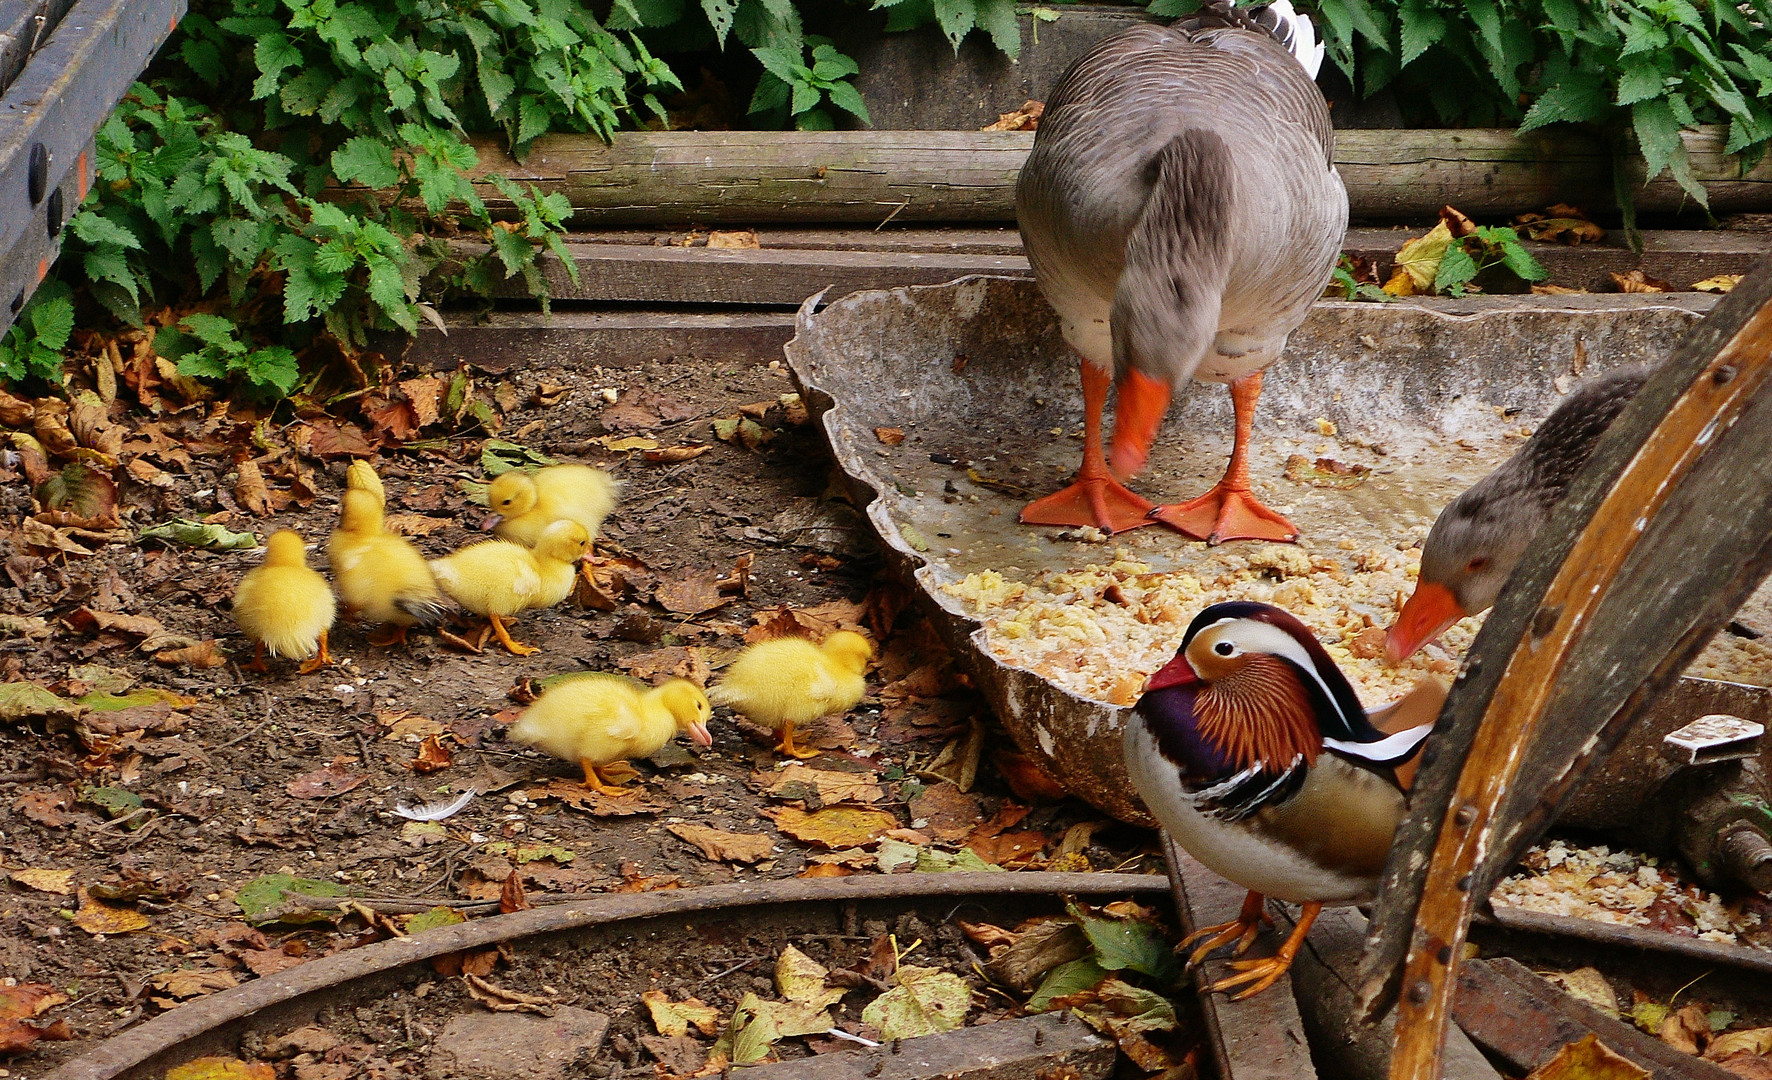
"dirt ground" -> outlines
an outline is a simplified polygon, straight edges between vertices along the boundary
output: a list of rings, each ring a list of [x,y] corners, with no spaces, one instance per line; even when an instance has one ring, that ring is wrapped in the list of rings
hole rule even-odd
[[[352,451],[369,454],[422,550],[437,556],[479,537],[484,512],[457,483],[483,480],[484,429],[451,434],[449,378],[415,374],[385,401],[360,402],[354,425],[212,402],[185,404],[123,342],[110,406],[67,419],[76,444],[108,444],[115,469],[57,441],[54,423],[4,418],[38,435],[53,473],[79,460],[116,479],[113,516],[104,495],[45,514],[33,503],[30,449],[10,455],[0,492],[10,530],[0,542],[1,663],[9,680],[108,705],[47,717],[9,705],[0,722],[0,862],[13,879],[0,898],[0,972],[20,983],[54,984],[73,999],[47,1015],[68,1020],[72,1041],[46,1041],[14,1065],[35,1076],[133,1024],[226,986],[383,935],[359,917],[255,930],[242,923],[236,892],[267,873],[320,879],[406,907],[496,901],[512,869],[531,900],[550,894],[704,885],[757,877],[878,872],[874,854],[800,824],[800,840],[764,813],[820,809],[822,793],[782,783],[768,740],[718,711],[709,752],[679,742],[641,769],[639,799],[584,798],[573,768],[503,739],[529,682],[572,670],[708,676],[766,622],[863,626],[885,646],[861,708],[810,733],[814,768],[879,784],[869,806],[893,816],[905,843],[950,852],[969,845],[991,863],[1160,872],[1146,833],[1107,822],[1075,800],[1045,801],[987,715],[890,586],[854,512],[837,494],[825,448],[784,396],[794,390],[782,367],[665,362],[619,372],[544,370],[475,380],[472,391],[509,444],[609,469],[625,486],[600,548],[602,593],[518,619],[515,635],[543,650],[523,659],[492,647],[475,656],[416,632],[409,648],[369,648],[366,628],[341,622],[332,636],[333,666],[304,677],[285,661],[263,676],[239,669],[251,651],[227,614],[232,587],[264,550],[214,551],[134,535],[176,517],[264,535],[285,526],[323,546]],[[743,949],[707,936],[575,978],[540,968],[515,977],[522,986],[552,983],[574,1004],[615,1018],[601,1073],[639,1065],[640,982],[720,1000],[768,975],[769,961],[708,984]],[[338,1033],[374,1044],[374,1059],[416,1069],[410,1011],[404,1031],[375,1016]],[[676,824],[767,838],[761,853],[708,850],[669,831]],[[394,807],[446,800],[471,787],[480,793],[445,823],[415,826]],[[965,969],[957,932],[906,926],[954,965]],[[646,446],[709,448],[682,461],[647,461]],[[432,999],[438,1009],[461,995],[451,983]],[[1003,781],[997,762],[1019,777],[1020,798]],[[242,482],[248,460],[265,489]],[[723,418],[733,441],[713,437]]]

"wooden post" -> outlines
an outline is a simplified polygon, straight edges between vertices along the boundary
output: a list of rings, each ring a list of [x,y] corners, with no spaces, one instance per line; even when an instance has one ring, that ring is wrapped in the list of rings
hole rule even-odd
[[[1391,1075],[1398,1080],[1435,1078],[1468,922],[1503,868],[1545,823],[1592,760],[1606,753],[1772,568],[1772,411],[1772,266],[1763,265],[1712,311],[1614,424],[1521,565],[1479,635],[1426,751],[1410,809],[1386,868],[1358,988],[1369,1015],[1383,1010],[1397,986],[1397,961],[1403,961],[1398,1039]]]

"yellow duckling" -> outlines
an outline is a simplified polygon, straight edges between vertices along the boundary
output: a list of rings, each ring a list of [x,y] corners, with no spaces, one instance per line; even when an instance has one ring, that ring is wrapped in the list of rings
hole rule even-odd
[[[866,692],[864,674],[874,650],[865,636],[851,631],[835,631],[818,646],[803,638],[778,638],[748,647],[725,671],[720,683],[709,690],[712,702],[728,706],[759,725],[782,732],[777,750],[798,758],[815,757],[819,751],[798,749],[793,744],[794,727],[829,715],[845,713],[861,701]]]
[[[386,496],[383,483],[372,465],[367,460],[357,459],[351,462],[347,468],[346,481],[347,490],[362,490],[373,494],[379,505],[385,508]]]
[[[340,523],[329,539],[327,550],[339,595],[347,610],[389,630],[380,638],[371,638],[369,644],[382,647],[404,642],[410,626],[436,624],[448,608],[428,562],[410,541],[385,529],[383,505],[374,492],[366,487],[349,487],[342,494]]]
[[[628,795],[634,792],[614,785],[637,774],[626,759],[653,755],[680,733],[687,733],[698,745],[711,746],[711,736],[706,726],[712,709],[702,690],[686,679],[674,679],[654,689],[623,676],[595,673],[566,679],[547,690],[527,708],[507,732],[510,738],[565,760],[577,762],[584,770],[584,785],[605,795]]]
[[[571,594],[576,574],[575,563],[589,550],[590,536],[581,524],[561,520],[544,529],[533,549],[504,540],[492,540],[470,545],[430,563],[436,580],[445,593],[467,610],[485,616],[498,639],[512,655],[530,655],[540,650],[512,640],[503,622],[524,610],[554,606]]]
[[[601,524],[616,505],[617,484],[605,471],[582,465],[556,465],[533,472],[510,470],[493,479],[487,490],[488,505],[497,519],[494,530],[500,538],[533,547],[547,525],[566,519],[581,524],[593,541],[597,537]]]
[[[244,633],[255,643],[254,659],[245,667],[258,671],[266,670],[264,655],[304,659],[299,671],[305,675],[330,664],[327,646],[328,632],[336,617],[336,600],[324,577],[307,565],[304,540],[292,530],[280,530],[267,538],[265,563],[243,574],[233,595],[233,617]]]

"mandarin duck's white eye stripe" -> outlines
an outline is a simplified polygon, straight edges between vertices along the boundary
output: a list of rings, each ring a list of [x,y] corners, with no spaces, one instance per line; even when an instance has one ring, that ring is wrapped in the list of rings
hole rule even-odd
[[[1323,696],[1339,713],[1341,709],[1340,701],[1330,688],[1310,654],[1300,642],[1284,630],[1269,623],[1247,618],[1229,618],[1210,624],[1213,627],[1225,626],[1227,635],[1245,652],[1260,652],[1278,656],[1291,662],[1311,679],[1322,692]],[[1357,731],[1361,726],[1354,719],[1343,716],[1349,729]]]

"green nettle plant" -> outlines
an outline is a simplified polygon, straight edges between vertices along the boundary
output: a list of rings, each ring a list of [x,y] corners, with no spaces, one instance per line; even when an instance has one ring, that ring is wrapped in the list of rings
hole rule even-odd
[[[626,127],[671,125],[668,101],[685,86],[664,56],[692,68],[717,51],[752,66],[751,124],[818,131],[869,117],[853,81],[859,66],[830,40],[808,32],[802,13],[861,18],[870,0],[815,5],[809,0],[570,0],[195,0],[158,60],[97,135],[98,184],[70,224],[57,276],[0,345],[0,381],[55,385],[74,319],[155,326],[185,374],[234,382],[246,393],[272,399],[302,385],[301,361],[322,341],[350,355],[368,349],[372,331],[414,331],[443,295],[489,296],[514,278],[547,303],[538,255],[550,250],[577,280],[562,234],[571,210],[563,196],[485,176],[514,211],[495,221],[471,179],[480,163],[470,135],[495,135],[519,158],[546,132],[586,132],[605,138]],[[1727,149],[1754,163],[1772,139],[1772,0],[1296,0],[1315,20],[1333,61],[1363,95],[1391,89],[1410,123],[1422,126],[1589,124],[1641,159],[1650,178],[1667,171],[1701,207],[1705,200],[1680,134],[1699,123],[1728,125]],[[1026,5],[1010,0],[871,0],[889,33],[932,24],[957,48],[971,36],[1017,58],[1025,29],[1062,18],[1062,0]],[[1151,12],[1170,17],[1198,9],[1201,0],[1151,0]]]

